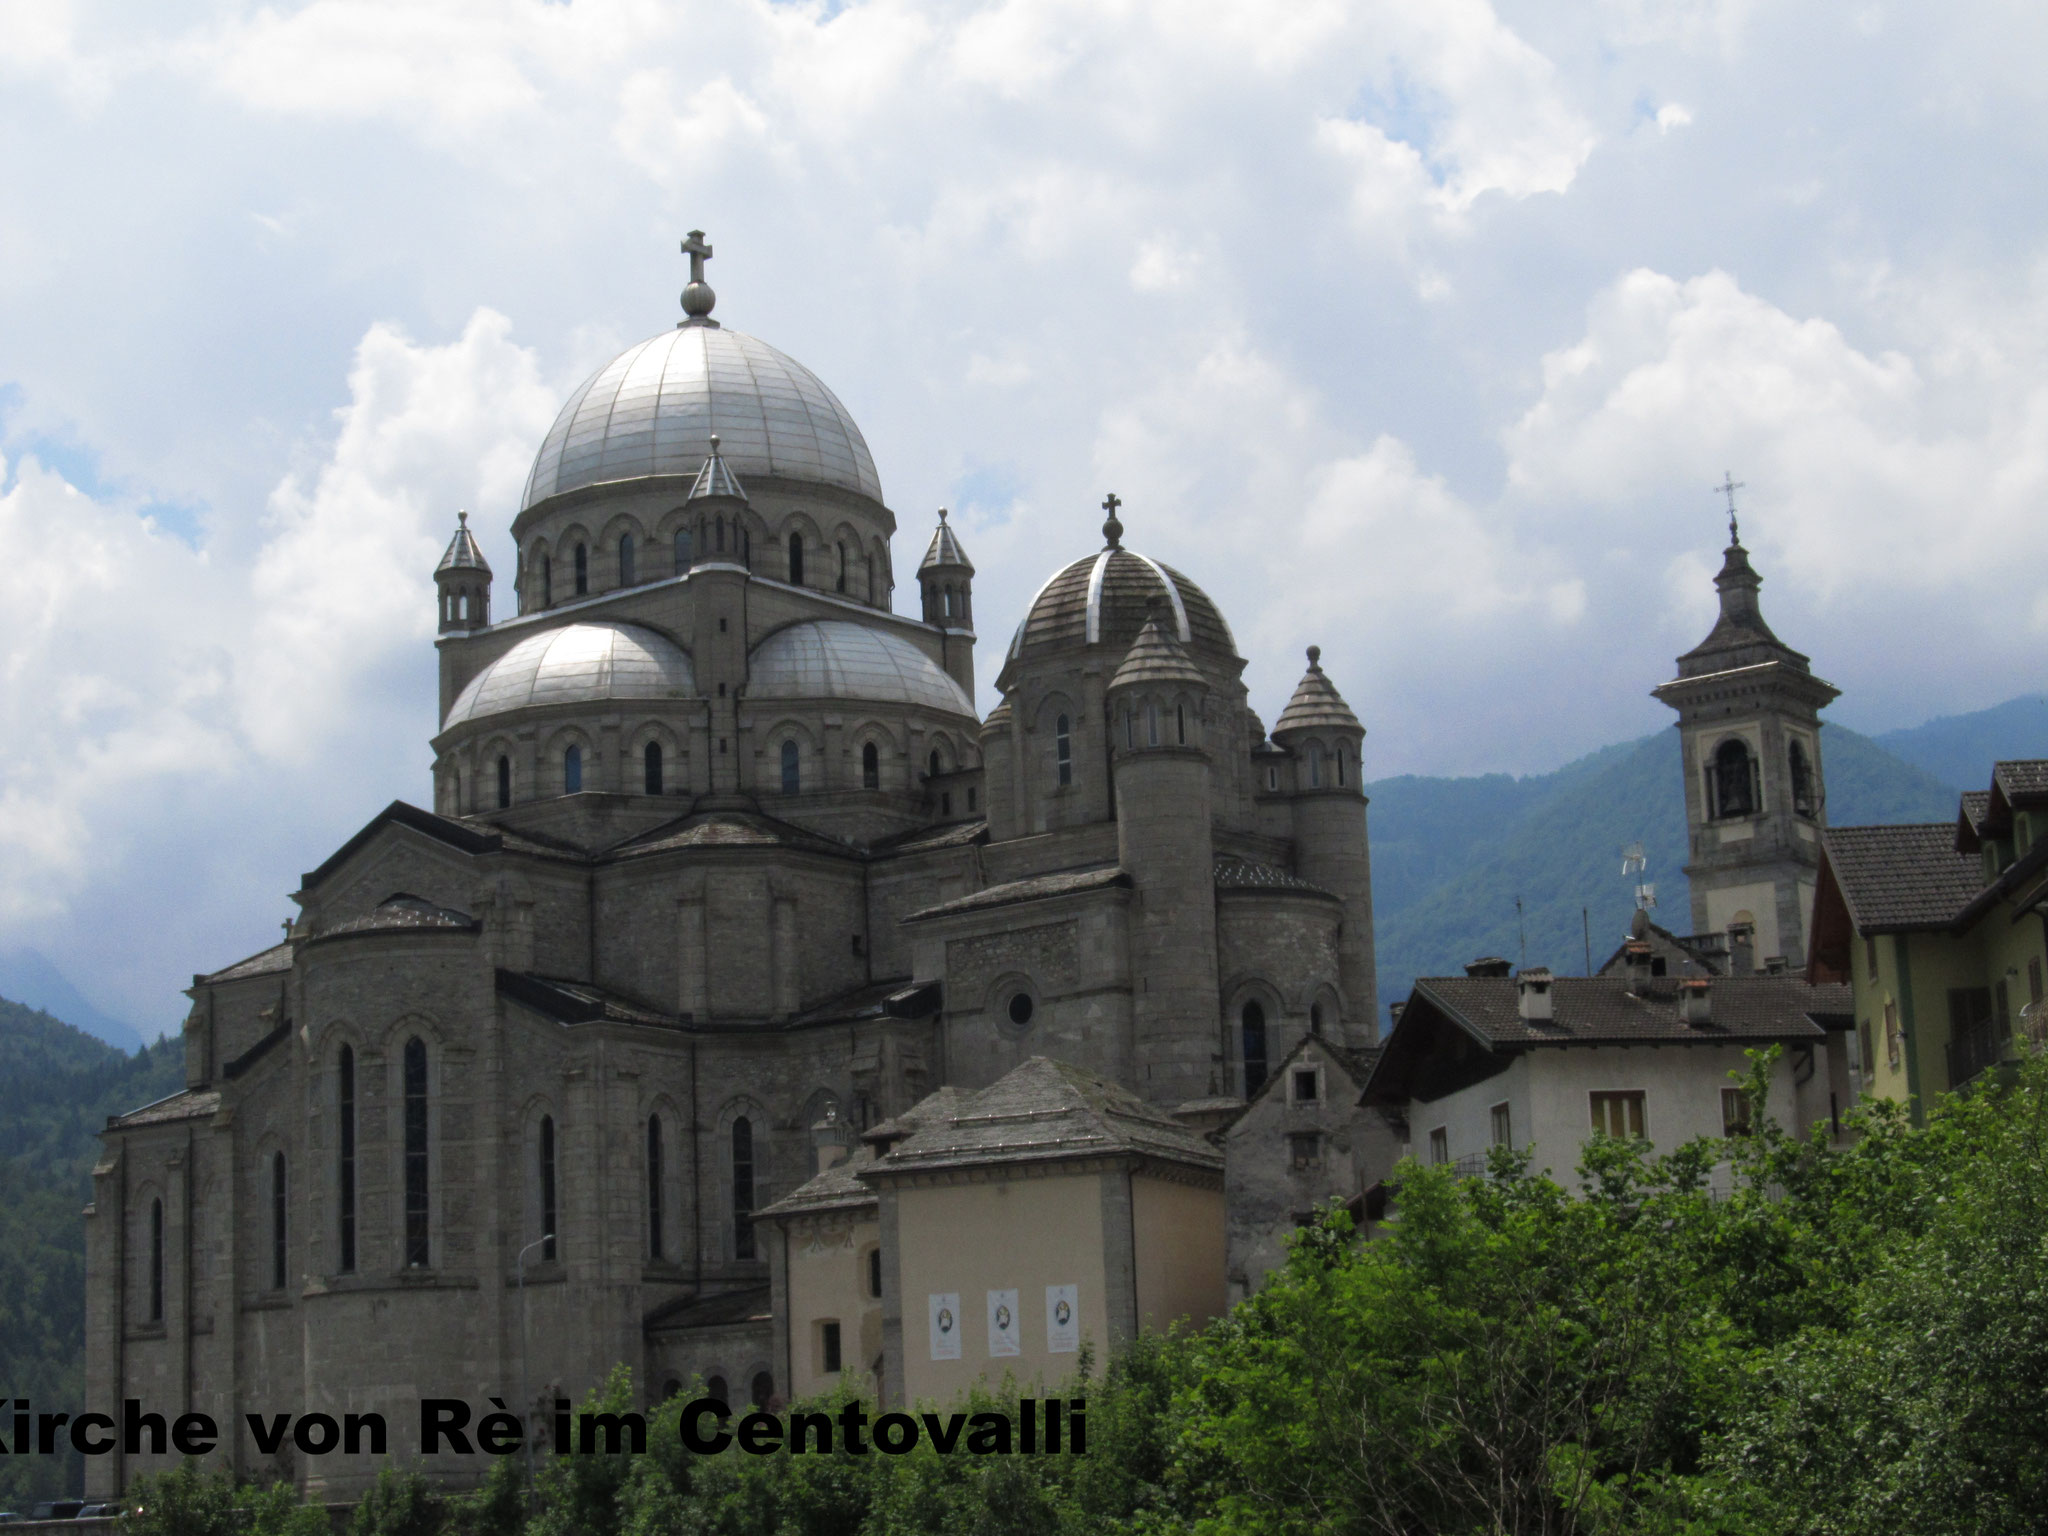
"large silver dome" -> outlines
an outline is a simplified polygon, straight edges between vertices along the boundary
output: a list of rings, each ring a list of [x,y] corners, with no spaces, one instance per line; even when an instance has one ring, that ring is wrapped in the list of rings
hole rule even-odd
[[[712,433],[720,435],[720,453],[741,478],[768,476],[835,486],[881,501],[881,486],[862,433],[836,396],[807,368],[760,340],[713,324],[690,324],[659,334],[623,352],[570,395],[535,459],[521,508],[580,487],[658,475],[695,475],[709,452]]]
[[[748,697],[755,699],[808,699],[862,701],[912,705],[977,718],[965,691],[917,646],[902,637],[856,623],[826,620],[795,623],[773,633],[756,648],[749,660]]]
[[[443,730],[484,717],[533,706],[690,698],[697,694],[690,656],[661,634],[639,626],[605,622],[582,622],[542,631],[523,640],[484,669],[463,689],[445,719]]]

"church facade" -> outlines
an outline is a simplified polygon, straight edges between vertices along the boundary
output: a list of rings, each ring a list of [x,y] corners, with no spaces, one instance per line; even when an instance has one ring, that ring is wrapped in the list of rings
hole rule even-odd
[[[761,1211],[820,1172],[820,1126],[866,1131],[949,1086],[980,1091],[1034,1058],[1053,1058],[1193,1122],[1243,1100],[1311,1032],[1339,1049],[1369,1046],[1377,1033],[1361,726],[1315,658],[1269,733],[1252,710],[1230,626],[1194,581],[1125,545],[1113,495],[1100,546],[1052,572],[993,659],[998,706],[978,718],[974,567],[942,511],[917,571],[918,617],[894,612],[893,514],[858,426],[825,384],[783,352],[717,323],[695,235],[683,323],[623,352],[573,394],[540,447],[517,518],[510,604],[462,520],[437,571],[441,728],[432,743],[432,810],[394,803],[303,878],[285,942],[193,981],[185,1091],[110,1122],[88,1212],[88,1401],[210,1414],[224,1429],[221,1464],[344,1499],[375,1476],[370,1454],[259,1453],[244,1414],[384,1414],[394,1455],[410,1450],[422,1396],[534,1406],[581,1395],[624,1361],[651,1394],[698,1374],[736,1402],[780,1396]],[[112,1495],[172,1457],[91,1458],[91,1495]],[[482,1466],[442,1455],[432,1465],[461,1478]]]

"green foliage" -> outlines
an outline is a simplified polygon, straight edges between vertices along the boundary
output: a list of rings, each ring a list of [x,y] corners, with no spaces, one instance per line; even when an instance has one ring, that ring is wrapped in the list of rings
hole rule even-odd
[[[349,1528],[349,1536],[441,1536],[449,1517],[443,1501],[417,1468],[387,1465],[354,1511]]]
[[[131,1494],[132,1516],[123,1528],[133,1536],[327,1536],[329,1525],[324,1509],[302,1505],[288,1486],[239,1486],[224,1472],[207,1473],[189,1461],[176,1469],[141,1480]]]

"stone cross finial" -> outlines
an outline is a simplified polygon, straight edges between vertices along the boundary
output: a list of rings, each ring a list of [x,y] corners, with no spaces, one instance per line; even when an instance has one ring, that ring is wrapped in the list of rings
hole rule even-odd
[[[713,255],[713,249],[704,239],[704,231],[692,230],[681,244],[681,252],[690,258],[690,279],[681,296],[682,306],[689,318],[685,323],[714,323],[707,320],[716,301],[715,293],[704,279],[704,261]]]
[[[1739,544],[1735,498],[1735,491],[1746,488],[1746,483],[1733,481],[1732,471],[1726,471],[1724,483],[1713,488],[1717,493],[1724,494],[1728,500],[1731,545]]]
[[[1116,515],[1118,509],[1122,504],[1121,499],[1112,491],[1101,504],[1107,515],[1103,530],[1107,545],[1112,548],[1120,547],[1120,543],[1123,527]]]

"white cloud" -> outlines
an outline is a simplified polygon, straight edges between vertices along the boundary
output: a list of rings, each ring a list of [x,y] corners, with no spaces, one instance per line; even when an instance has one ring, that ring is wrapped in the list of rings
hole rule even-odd
[[[1655,116],[1655,123],[1660,132],[1668,133],[1674,129],[1689,126],[1693,121],[1693,115],[1690,109],[1679,103],[1671,102],[1660,107]]]

